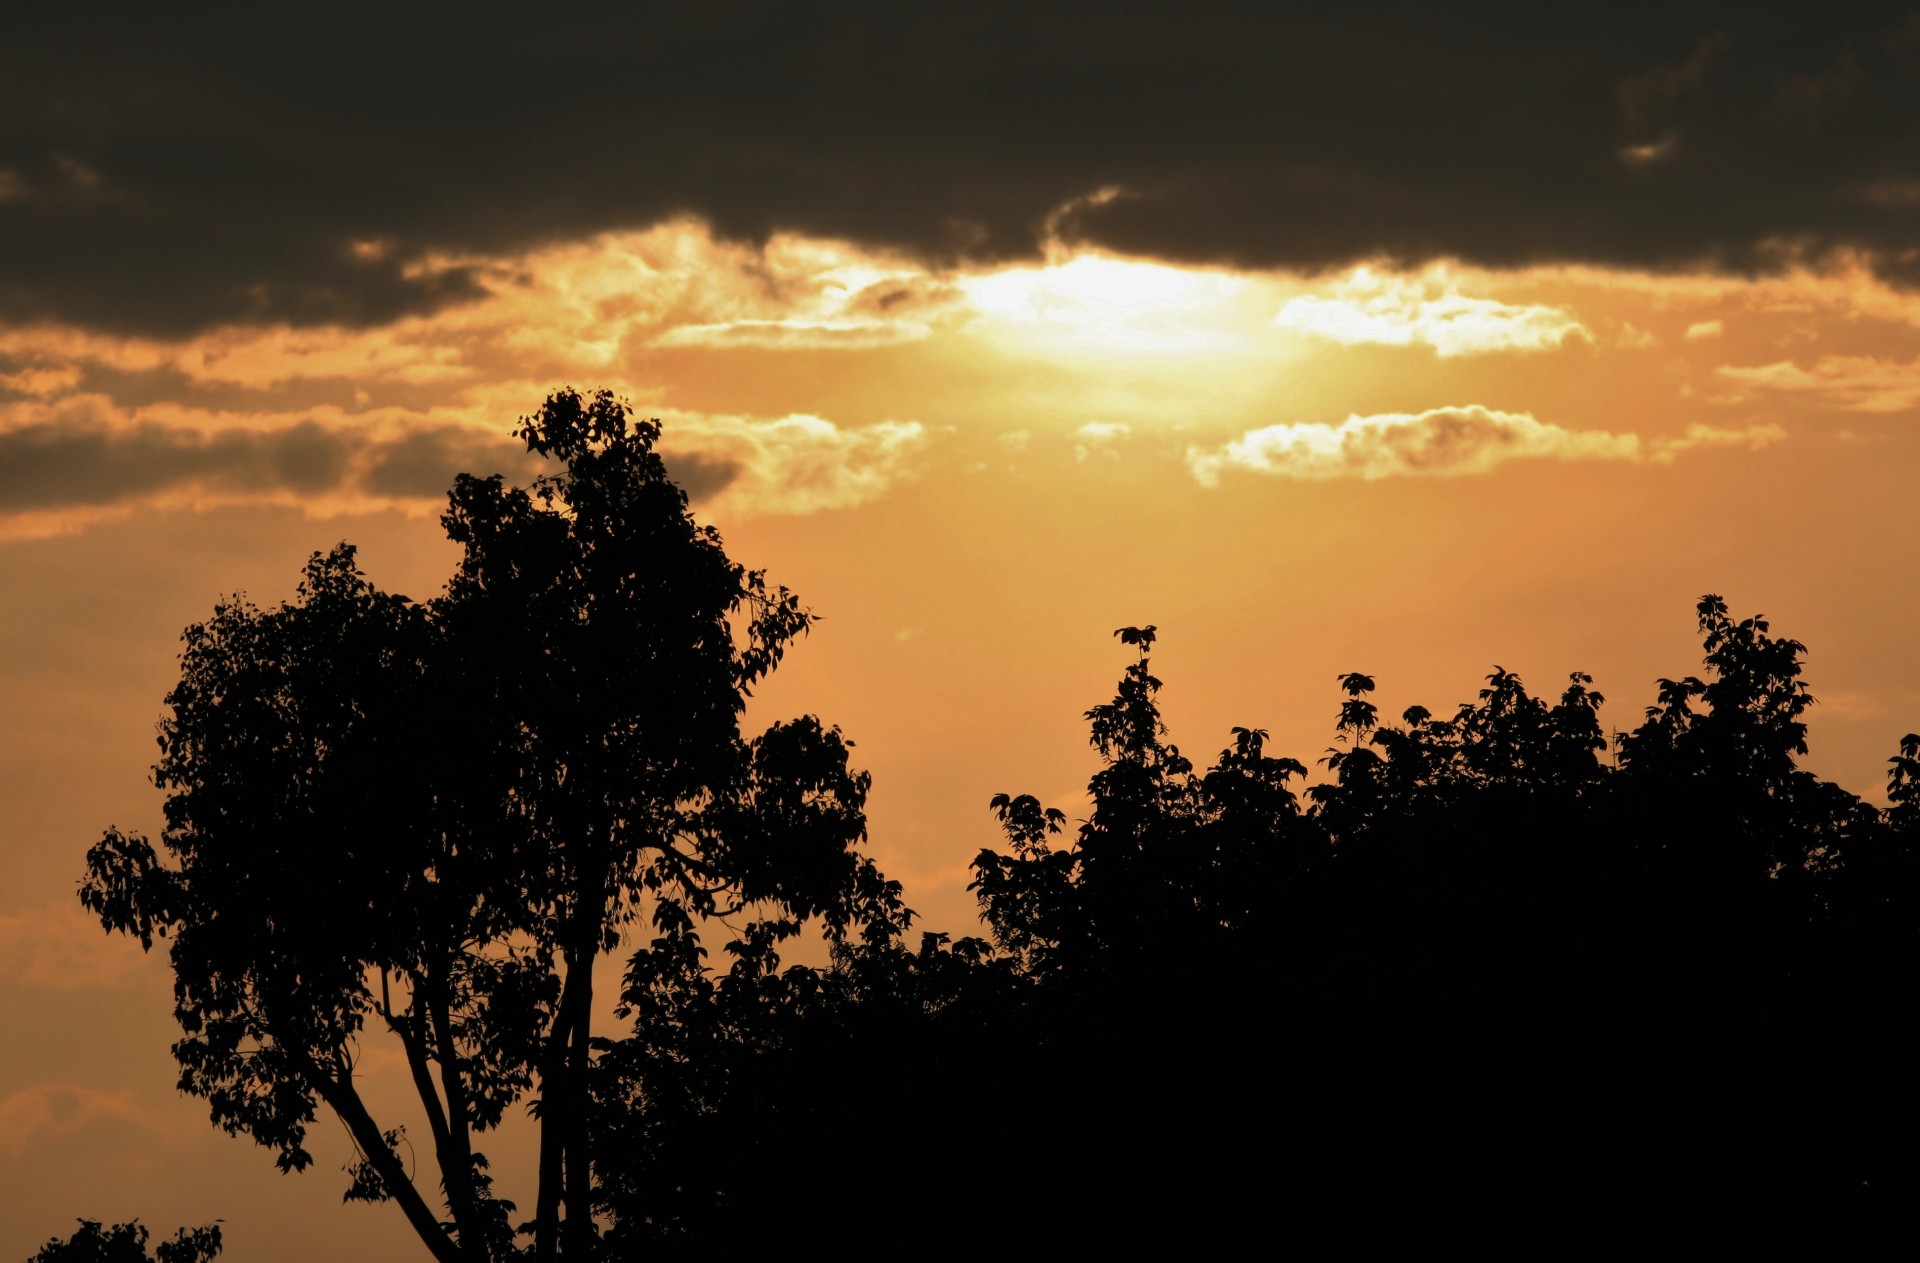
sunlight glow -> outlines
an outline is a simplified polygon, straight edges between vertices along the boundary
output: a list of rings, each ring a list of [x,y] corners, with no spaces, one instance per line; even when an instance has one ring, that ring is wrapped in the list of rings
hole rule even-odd
[[[291,505],[309,514],[434,511],[456,467],[512,468],[517,448],[496,426],[561,381],[593,379],[671,422],[664,445],[698,487],[702,511],[731,520],[859,508],[950,467],[1026,475],[1054,460],[1133,479],[1156,465],[1185,469],[1205,484],[1251,472],[1307,481],[1480,473],[1518,457],[1664,464],[1696,449],[1754,450],[1776,441],[1793,415],[1901,416],[1920,402],[1920,299],[1876,278],[1863,258],[1838,254],[1758,278],[1562,267],[1492,270],[1441,259],[1410,270],[1379,261],[1321,275],[1174,265],[1051,240],[1040,262],[957,268],[843,242],[778,233],[764,242],[729,241],[685,217],[511,255],[397,259],[407,271],[467,273],[477,296],[375,328],[235,324],[159,341],[42,323],[0,326],[0,461],[23,471],[0,500],[0,535],[71,534],[130,510]],[[1552,379],[1500,363],[1555,355]],[[1486,400],[1483,409],[1433,407],[1460,398]],[[1554,388],[1585,373],[1592,389]]]
[[[971,307],[985,317],[989,330],[995,324],[1025,340],[1043,338],[1050,347],[1136,352],[1234,349],[1246,342],[1240,306],[1250,282],[1230,274],[1088,253],[1046,266],[1009,268],[961,278],[956,283]]]

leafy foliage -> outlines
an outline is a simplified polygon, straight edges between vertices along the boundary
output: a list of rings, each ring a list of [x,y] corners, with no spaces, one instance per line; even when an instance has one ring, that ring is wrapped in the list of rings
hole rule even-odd
[[[357,569],[350,545],[311,560],[296,602],[266,611],[234,598],[184,634],[180,683],[168,697],[154,780],[167,794],[163,856],[145,839],[111,830],[90,853],[81,899],[111,929],[171,942],[182,1089],[206,1099],[215,1123],[273,1149],[283,1171],[309,1166],[306,1132],[323,1104],[345,1123],[359,1148],[346,1197],[395,1201],[439,1260],[509,1258],[528,1235],[536,1258],[597,1252],[589,1114],[593,962],[639,925],[690,951],[706,921],[749,913],[770,942],[816,918],[835,941],[869,923],[905,926],[897,889],[858,854],[867,784],[839,731],[808,717],[744,740],[738,726],[746,695],[812,621],[795,596],[728,560],[717,533],[696,523],[653,448],[660,432],[610,396],[561,391],[521,424],[520,437],[560,469],[526,489],[462,475],[442,523],[464,554],[443,596],[422,605],[376,590]],[[397,1132],[375,1122],[354,1081],[361,1037],[381,1027],[399,1042],[429,1127],[446,1219],[410,1179]],[[515,1205],[496,1196],[478,1140],[531,1094],[540,1124],[539,1188],[531,1222],[514,1225]]]
[[[169,1240],[159,1243],[151,1254],[148,1250],[149,1230],[136,1220],[103,1228],[100,1222],[82,1219],[78,1230],[69,1238],[49,1240],[27,1263],[208,1263],[220,1254],[223,1246],[221,1229],[215,1224],[191,1229],[182,1228]]]
[[[1033,991],[1020,1001],[1026,1047],[1071,1070],[1076,1110],[1030,1096],[982,1125],[1068,1124],[1080,1137],[1061,1187],[1082,1204],[1114,1195],[1145,1163],[1155,1172],[1156,1198],[1113,1230],[1115,1248],[1193,1232],[1225,1245],[1258,1227],[1223,1190],[1240,1186],[1217,1169],[1186,1180],[1175,1156],[1249,1133],[1282,1138],[1241,1206],[1266,1206],[1257,1189],[1286,1188],[1295,1223],[1377,1224],[1381,1206],[1401,1207],[1406,1233],[1381,1224],[1381,1242],[1521,1243],[1595,1210],[1614,1173],[1604,1154],[1627,1148],[1643,1189],[1685,1189],[1693,1213],[1736,1199],[1830,1210],[1874,1188],[1889,1210],[1920,1190],[1920,1171],[1883,1119],[1919,1120],[1890,1022],[1915,996],[1910,963],[1920,925],[1920,738],[1906,737],[1891,767],[1886,813],[1796,766],[1807,747],[1804,647],[1709,595],[1698,605],[1704,672],[1669,681],[1610,762],[1592,677],[1575,671],[1555,703],[1534,696],[1504,667],[1447,719],[1419,705],[1383,725],[1369,673],[1344,672],[1325,779],[1296,795],[1302,764],[1268,756],[1264,731],[1241,727],[1211,768],[1197,773],[1166,739],[1148,659],[1153,629],[1118,632],[1137,651],[1111,701],[1086,716],[1103,765],[1089,784],[1090,811],[1068,848],[1051,844],[1065,817],[1027,795],[991,801],[1009,845],[976,860],[974,887],[997,944]],[[1129,1142],[1141,1111],[1181,1103],[1157,1158]],[[1248,1012],[1285,1013],[1284,1026],[1249,1025]],[[1846,1064],[1844,1084],[1816,1068]],[[1207,1112],[1231,1125],[1194,1125]]]
[[[603,1117],[624,1156],[605,1186],[617,1239],[765,1245],[829,1235],[848,1222],[906,1238],[938,1222],[946,1247],[991,1250],[1017,1240],[1116,1252],[1232,1245],[1256,1233],[1326,1231],[1396,1250],[1437,1241],[1513,1253],[1576,1222],[1626,1243],[1662,1216],[1765,1211],[1777,1234],[1794,1206],[1833,1233],[1920,1190],[1920,1171],[1884,1120],[1919,1122],[1894,1026],[1914,997],[1910,963],[1920,918],[1919,738],[1902,744],[1885,814],[1795,766],[1805,744],[1804,648],[1706,598],[1697,610],[1706,661],[1700,676],[1659,682],[1659,701],[1610,753],[1592,677],[1574,671],[1556,697],[1536,697],[1505,667],[1444,718],[1420,705],[1383,724],[1371,674],[1343,672],[1324,777],[1272,752],[1266,731],[1240,726],[1209,768],[1197,768],[1168,738],[1151,661],[1155,627],[1116,632],[1133,654],[1110,700],[1085,712],[1098,766],[1081,822],[1027,794],[997,793],[988,805],[1006,841],[975,859],[973,888],[993,940],[906,947],[887,933],[842,948],[828,969],[779,968],[770,938],[743,933],[724,976],[668,940],[635,957],[627,980],[637,1029],[604,1055]],[[991,1172],[1043,1172],[1017,1188]]]

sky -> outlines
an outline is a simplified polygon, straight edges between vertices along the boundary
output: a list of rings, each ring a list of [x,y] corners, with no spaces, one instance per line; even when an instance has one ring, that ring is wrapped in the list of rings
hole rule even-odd
[[[183,628],[235,591],[267,606],[291,598],[306,557],[348,539],[378,586],[422,598],[439,590],[455,558],[436,521],[453,473],[534,473],[510,430],[555,387],[610,388],[662,423],[667,463],[736,559],[793,588],[821,619],[752,702],[750,725],[810,712],[844,729],[873,778],[868,848],[932,929],[976,932],[967,864],[995,835],[988,798],[1029,791],[1075,815],[1094,764],[1081,713],[1106,699],[1128,659],[1112,630],[1151,622],[1172,739],[1203,765],[1243,724],[1309,764],[1330,743],[1341,671],[1374,674],[1383,713],[1464,702],[1497,665],[1551,696],[1574,670],[1593,674],[1608,727],[1632,728],[1661,678],[1700,670],[1692,606],[1707,591],[1808,645],[1813,769],[1876,801],[1900,735],[1920,727],[1910,506],[1920,446],[1920,14],[1877,4],[1776,18],[1748,5],[1503,6],[1143,4],[717,4],[518,7],[139,10],[111,19],[41,5],[0,48],[0,1012],[0,1258],[24,1257],[79,1216],[172,1228],[224,1218],[232,1257],[405,1259],[419,1250],[393,1208],[339,1205],[345,1133],[318,1127],[315,1170],[290,1178],[176,1092],[166,960],[101,932],[73,898],[87,849],[109,825],[158,834],[161,797],[146,778]],[[403,1067],[369,1057],[370,1096],[399,1102]],[[523,1137],[507,1140],[502,1178],[525,1176]]]

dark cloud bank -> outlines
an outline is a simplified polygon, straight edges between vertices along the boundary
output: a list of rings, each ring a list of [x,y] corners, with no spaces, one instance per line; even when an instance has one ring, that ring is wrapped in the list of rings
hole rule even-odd
[[[332,7],[295,17],[280,8],[125,7],[111,21],[78,5],[15,12],[0,57],[0,317],[68,319],[115,329],[173,333],[230,320],[377,323],[472,292],[462,272],[407,276],[403,265],[426,249],[494,251],[691,211],[744,238],[787,228],[909,248],[940,258],[1031,255],[1050,209],[1106,185],[1134,194],[1069,217],[1065,231],[1119,248],[1192,260],[1317,266],[1381,252],[1411,258],[1446,252],[1491,264],[1568,259],[1641,265],[1766,266],[1768,241],[1867,247],[1903,275],[1920,217],[1920,25],[1896,5],[1767,16],[1751,5],[1568,6],[1067,4],[906,5],[902,3]]]
[[[289,492],[305,496],[347,491],[397,499],[443,499],[457,472],[500,473],[519,484],[550,471],[516,440],[487,438],[456,427],[426,426],[378,439],[361,430],[304,422],[270,430],[207,433],[152,422],[120,428],[97,422],[65,420],[38,423],[0,432],[0,515],[36,510],[103,506],[189,488],[239,496]],[[738,466],[716,456],[685,452],[665,457],[675,479],[695,502],[714,495],[739,475]]]

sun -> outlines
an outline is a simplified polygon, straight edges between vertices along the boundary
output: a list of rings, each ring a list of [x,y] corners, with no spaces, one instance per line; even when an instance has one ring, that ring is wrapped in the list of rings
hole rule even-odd
[[[974,331],[995,340],[1045,346],[1049,351],[1111,352],[1128,354],[1227,351],[1243,348],[1251,323],[1243,318],[1251,287],[1245,278],[1221,271],[1187,268],[1091,252],[1039,266],[1010,267],[959,278],[957,285],[979,317]]]

